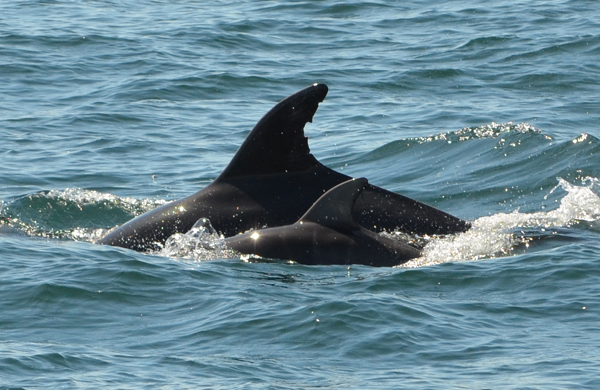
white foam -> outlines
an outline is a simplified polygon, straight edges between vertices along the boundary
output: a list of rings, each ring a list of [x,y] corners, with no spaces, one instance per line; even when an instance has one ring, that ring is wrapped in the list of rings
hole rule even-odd
[[[594,190],[600,189],[600,184],[597,178],[584,178],[581,186],[577,186],[559,178],[559,183],[550,193],[559,188],[564,189],[567,193],[560,201],[558,209],[546,212],[522,213],[517,210],[510,213],[500,213],[480,218],[472,222],[472,228],[465,233],[430,239],[423,251],[423,256],[405,263],[401,266],[411,268],[448,262],[469,261],[493,257],[510,255],[517,244],[526,244],[530,240],[525,233],[521,233],[521,229],[538,229],[542,231],[553,228],[566,227],[578,221],[596,221],[600,219],[600,199]]]

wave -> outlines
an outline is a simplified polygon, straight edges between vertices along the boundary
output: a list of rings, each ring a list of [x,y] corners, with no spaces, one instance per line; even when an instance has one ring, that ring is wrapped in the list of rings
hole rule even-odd
[[[504,124],[493,123],[430,136],[398,140],[361,155],[356,155],[348,163],[370,173],[376,179],[383,178],[382,186],[413,197],[472,220],[473,227],[466,233],[443,237],[407,237],[424,247],[422,257],[402,266],[409,267],[510,256],[529,249],[532,243],[545,238],[556,239],[570,236],[572,227],[595,230],[600,214],[600,171],[595,157],[600,151],[600,140],[584,133],[572,139],[559,142],[527,123],[514,124],[509,122]],[[51,190],[0,202],[0,235],[19,233],[35,237],[94,242],[112,228],[167,202],[161,199],[138,199],[78,188],[68,188],[64,190]],[[212,230],[208,221],[201,221],[189,233],[173,235],[156,255],[199,261],[242,257],[224,246],[222,238]],[[433,170],[434,166],[446,167],[443,177]],[[406,240],[406,236],[394,232],[393,237]],[[400,182],[403,188],[392,188]]]
[[[78,188],[68,188],[61,191],[55,189],[21,197],[8,202],[0,201],[0,226],[27,234],[33,237],[64,239],[93,242],[104,235],[109,229],[147,211],[167,203],[164,199],[144,199],[140,200],[128,197],[120,197],[112,194]]]

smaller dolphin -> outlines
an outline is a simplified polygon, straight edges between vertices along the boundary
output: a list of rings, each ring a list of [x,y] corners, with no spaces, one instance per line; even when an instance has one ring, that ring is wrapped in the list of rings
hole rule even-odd
[[[396,240],[379,235],[360,226],[355,220],[352,212],[354,204],[368,184],[367,178],[348,180],[334,187],[321,196],[295,224],[252,231],[225,239],[225,244],[240,253],[258,255],[262,257],[289,260],[308,265],[329,265],[360,264],[372,266],[391,266],[398,265],[421,255],[420,250],[414,247]]]

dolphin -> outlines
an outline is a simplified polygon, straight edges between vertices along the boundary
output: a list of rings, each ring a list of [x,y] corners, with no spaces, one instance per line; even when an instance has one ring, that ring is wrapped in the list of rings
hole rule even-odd
[[[149,211],[110,231],[96,242],[100,244],[124,247],[140,251],[157,250],[162,246],[168,237],[177,232],[182,233],[188,232],[200,218],[208,218],[218,232],[228,237],[254,229],[292,224],[299,219],[312,204],[330,189],[351,178],[322,165],[311,153],[304,132],[305,123],[311,122],[320,102],[324,100],[329,88],[323,84],[314,84],[286,98],[277,104],[259,121],[248,135],[228,165],[214,181],[199,192]],[[375,232],[397,230],[410,234],[424,235],[451,234],[468,230],[470,223],[420,202],[375,186],[368,184],[353,206],[353,218],[362,226]]]
[[[420,250],[414,247],[391,238],[387,238],[362,227],[356,222],[352,207],[359,196],[368,186],[367,178],[349,180],[334,187],[321,196],[303,216],[294,224],[253,231],[225,239],[225,244],[238,252],[245,254],[258,255],[262,257],[289,260],[308,265],[360,264],[372,266],[394,266],[420,256]]]

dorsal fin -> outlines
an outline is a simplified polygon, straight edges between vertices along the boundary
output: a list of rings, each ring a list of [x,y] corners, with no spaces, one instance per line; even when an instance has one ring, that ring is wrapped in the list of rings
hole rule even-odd
[[[307,139],[304,135],[304,127],[307,122],[311,122],[319,103],[323,101],[329,89],[323,84],[315,84],[286,98],[273,107],[255,126],[236,153],[230,163],[217,179],[258,174],[263,174],[293,172],[299,172],[320,164],[310,152]]]
[[[359,225],[356,223],[352,215],[353,206],[357,198],[368,183],[367,179],[362,178],[351,179],[332,188],[320,197],[300,219],[298,222],[314,222],[326,226],[334,228],[358,228]]]

